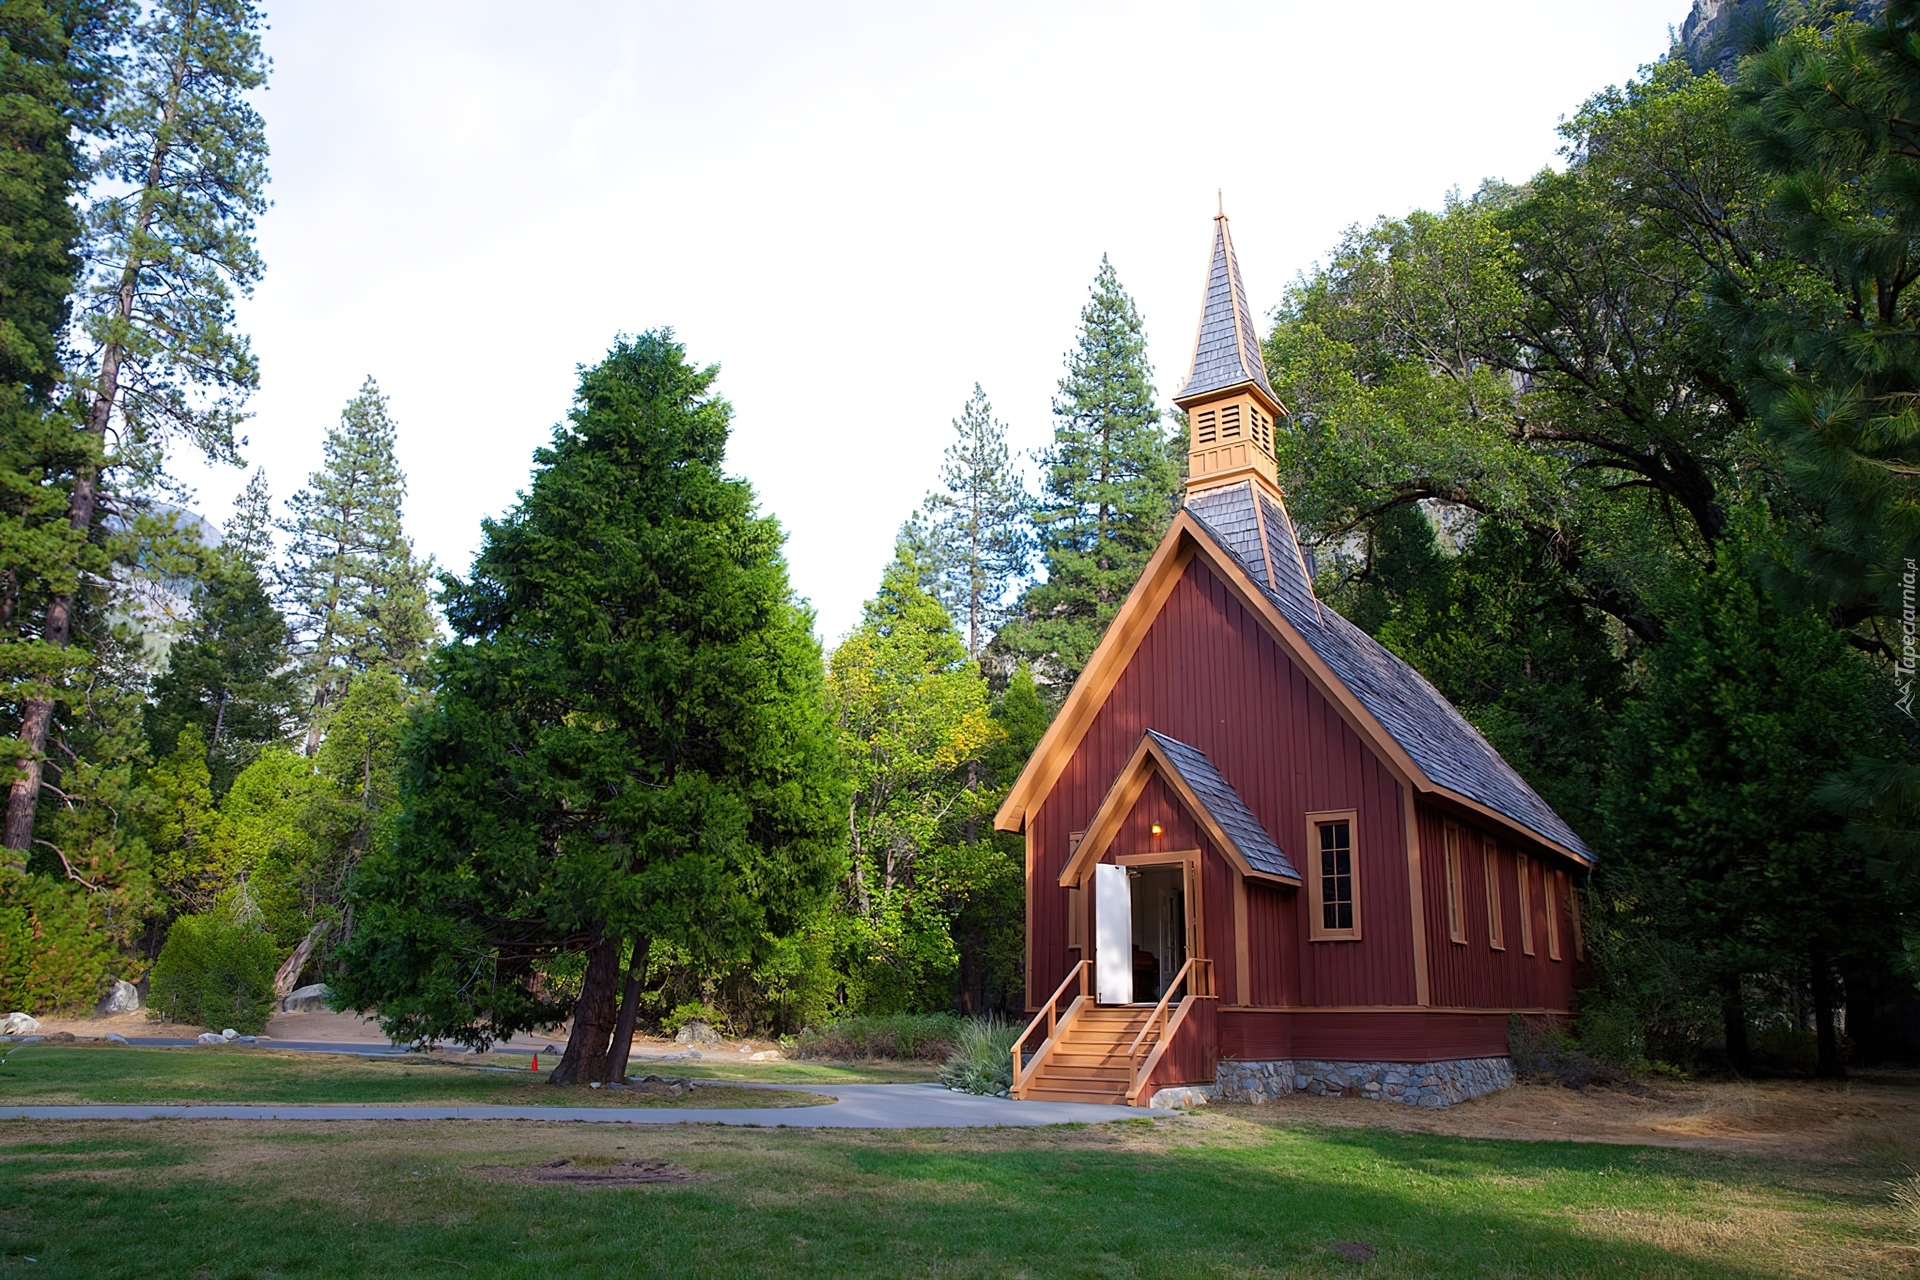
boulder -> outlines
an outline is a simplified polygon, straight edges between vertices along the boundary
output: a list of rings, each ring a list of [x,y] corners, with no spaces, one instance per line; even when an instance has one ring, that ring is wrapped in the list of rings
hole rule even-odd
[[[41,1038],[47,1043],[54,1044],[71,1044],[76,1042],[76,1038],[73,1033],[65,1031],[56,1031],[48,1034]]]
[[[333,993],[326,984],[313,984],[292,990],[281,1002],[282,1010],[288,1012],[318,1012],[327,1010]]]
[[[238,1038],[240,1033],[235,1029],[231,1028],[225,1028],[220,1034],[223,1039],[227,1041],[232,1041]]]
[[[106,1042],[118,1045],[125,1046],[130,1043],[125,1037],[116,1033],[108,1033],[104,1038]]]
[[[123,980],[115,980],[111,991],[97,1003],[95,1014],[99,1017],[135,1012],[141,1008],[141,999],[138,989],[132,984]]]
[[[718,1047],[722,1039],[711,1025],[702,1021],[689,1021],[680,1028],[675,1038],[676,1043],[704,1048]]]
[[[778,1050],[765,1050],[752,1053],[748,1061],[778,1061],[782,1059],[782,1053]]]
[[[31,1035],[39,1032],[40,1024],[38,1020],[23,1012],[16,1011],[9,1014],[0,1030],[9,1035]]]
[[[202,1045],[223,1045],[227,1043],[226,1038],[218,1033],[210,1032],[205,1032],[196,1037],[196,1043]]]

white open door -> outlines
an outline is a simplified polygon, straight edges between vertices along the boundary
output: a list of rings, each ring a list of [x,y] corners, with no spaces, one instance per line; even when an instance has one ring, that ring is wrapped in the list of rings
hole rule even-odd
[[[1120,866],[1096,863],[1094,870],[1096,932],[1095,953],[1097,976],[1097,1002],[1103,1004],[1131,1004],[1134,998],[1131,947],[1131,893],[1127,869]]]

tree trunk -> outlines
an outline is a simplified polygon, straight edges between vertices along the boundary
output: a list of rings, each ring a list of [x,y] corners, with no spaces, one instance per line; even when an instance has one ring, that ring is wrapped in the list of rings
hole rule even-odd
[[[603,936],[596,942],[590,954],[567,1045],[561,1061],[549,1078],[551,1084],[568,1085],[604,1082],[607,1078],[607,1051],[615,1017],[616,986],[620,967],[620,938]]]
[[[298,979],[317,945],[331,929],[331,922],[323,921],[314,926],[276,973],[273,983],[273,992],[276,1003],[285,1000],[295,987]]]
[[[637,937],[633,944],[608,1060],[608,1080],[623,1081],[626,1077],[640,994],[644,982],[648,959],[649,940]]]
[[[1723,982],[1723,1024],[1728,1062],[1734,1071],[1745,1073],[1749,1068],[1750,1050],[1744,1001],[1740,991],[1740,980],[1737,975]]]
[[[1812,991],[1815,1009],[1816,1037],[1816,1076],[1825,1079],[1845,1079],[1846,1073],[1842,1064],[1835,1017],[1837,991],[1832,968],[1816,955],[1812,975]]]

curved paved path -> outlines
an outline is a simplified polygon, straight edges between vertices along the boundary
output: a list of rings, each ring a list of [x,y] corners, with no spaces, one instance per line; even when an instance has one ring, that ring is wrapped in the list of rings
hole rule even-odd
[[[1123,1106],[1015,1101],[952,1092],[936,1084],[757,1086],[820,1093],[837,1099],[831,1104],[788,1108],[637,1108],[542,1106],[448,1106],[324,1104],[92,1105],[0,1106],[0,1119],[78,1120],[227,1119],[299,1121],[386,1120],[522,1120],[641,1124],[702,1123],[766,1127],[855,1128],[881,1129],[1051,1125],[1065,1123],[1090,1123],[1167,1114]]]

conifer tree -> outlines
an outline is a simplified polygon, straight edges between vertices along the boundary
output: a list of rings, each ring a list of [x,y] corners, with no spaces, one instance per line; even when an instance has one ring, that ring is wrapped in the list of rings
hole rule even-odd
[[[653,942],[712,972],[743,964],[812,918],[839,874],[844,811],[839,760],[824,706],[821,658],[809,615],[791,595],[777,522],[756,512],[751,488],[721,471],[731,408],[712,391],[718,370],[693,366],[668,331],[621,340],[599,366],[584,372],[571,418],[537,454],[534,479],[511,514],[487,523],[470,579],[448,587],[447,613],[458,641],[436,651],[434,695],[407,737],[395,834],[369,851],[354,881],[355,928],[337,990],[357,1007],[377,1007],[384,1027],[402,1040],[425,1035],[478,1044],[573,1014],[573,1028],[554,1082],[589,1083],[619,1069],[618,1008],[636,1000]],[[578,998],[560,1003],[542,968],[585,958]]]
[[[259,578],[246,561],[228,555],[224,547],[208,556],[210,563],[196,596],[193,621],[186,636],[168,651],[166,670],[155,679],[146,713],[147,734],[156,759],[170,750],[189,725],[199,733],[216,795],[221,795],[262,746],[282,740],[298,697],[294,672],[288,668],[288,627]]]
[[[1032,522],[1046,577],[1022,596],[1018,623],[1009,625],[1009,644],[1061,690],[1077,676],[1158,544],[1176,509],[1179,470],[1157,408],[1140,316],[1104,256],[1054,406],[1056,428]]]
[[[79,283],[86,335],[96,348],[81,384],[87,416],[62,447],[67,533],[60,562],[45,577],[49,590],[35,638],[43,679],[21,701],[17,766],[9,798],[4,845],[18,857],[32,847],[48,739],[63,681],[73,678],[55,655],[72,644],[86,583],[107,581],[85,550],[103,540],[106,509],[137,492],[168,438],[180,435],[214,459],[235,460],[234,428],[258,376],[247,338],[232,328],[234,293],[248,293],[263,268],[253,242],[254,218],[265,208],[266,156],[264,125],[245,95],[265,83],[267,65],[259,43],[261,16],[250,0],[155,0],[126,31],[126,47],[107,76],[103,65],[67,83],[110,87],[103,116],[78,108],[90,95],[63,91],[69,129],[91,129],[106,142],[92,167],[107,180],[106,193],[87,212],[89,274]],[[91,27],[65,26],[61,39],[97,30],[98,38],[70,43],[65,59],[91,43],[102,60],[115,57],[125,6],[101,5]],[[63,198],[81,172],[70,131],[51,151],[64,150]],[[33,4],[7,7],[8,20],[29,18]],[[71,253],[63,229],[49,233]],[[64,289],[52,310],[64,319]],[[91,6],[79,5],[66,16],[85,15]]]
[[[270,493],[263,467],[257,468],[240,494],[236,497],[234,514],[224,532],[223,548],[235,562],[243,564],[264,581],[272,548],[271,537],[273,525]]]
[[[317,750],[330,712],[337,707],[356,672],[391,669],[412,683],[423,674],[426,651],[435,631],[426,586],[431,567],[417,559],[400,523],[406,483],[395,456],[396,427],[371,376],[347,405],[324,445],[324,465],[290,501],[291,519],[283,526],[291,537],[281,589],[299,645],[301,674],[310,693],[310,712],[304,748],[309,756]]]
[[[946,452],[941,475],[943,488],[930,494],[925,502],[930,548],[935,568],[936,595],[965,631],[968,653],[976,658],[1006,615],[1007,597],[1026,573],[1032,541],[1025,519],[1029,500],[1020,476],[1011,463],[1004,425],[996,420],[982,388],[976,383],[973,394],[953,425],[956,437]]]

